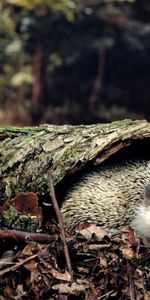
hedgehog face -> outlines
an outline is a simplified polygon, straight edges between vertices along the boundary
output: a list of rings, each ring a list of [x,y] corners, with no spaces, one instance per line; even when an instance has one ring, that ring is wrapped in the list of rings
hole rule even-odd
[[[131,225],[139,235],[147,238],[150,239],[150,185],[146,185],[144,189],[144,200],[142,204],[137,208],[136,207],[135,215],[132,222],[131,221]]]

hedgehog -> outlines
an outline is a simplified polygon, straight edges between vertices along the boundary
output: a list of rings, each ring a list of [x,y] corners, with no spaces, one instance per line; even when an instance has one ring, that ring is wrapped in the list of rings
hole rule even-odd
[[[121,162],[115,164],[99,166],[98,169],[79,178],[78,182],[74,184],[65,197],[61,209],[64,225],[67,231],[70,232],[81,222],[87,221],[90,223],[94,223],[106,228],[118,229],[126,224],[130,225],[142,237],[150,238],[150,160],[141,159],[141,160],[134,159]]]

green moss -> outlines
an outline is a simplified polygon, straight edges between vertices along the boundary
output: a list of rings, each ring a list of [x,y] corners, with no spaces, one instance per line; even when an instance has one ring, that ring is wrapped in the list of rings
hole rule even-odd
[[[36,232],[41,230],[41,223],[37,217],[35,216],[22,215],[17,209],[12,206],[10,206],[3,214],[2,218],[2,222],[5,227],[9,229],[13,229],[23,231],[32,232]]]
[[[4,226],[8,228],[12,228],[14,223],[17,219],[18,217],[19,219],[20,213],[12,206],[10,206],[8,210],[3,213],[2,221],[3,221]]]
[[[38,128],[36,127],[25,127],[21,128],[23,127],[8,126],[6,127],[1,127],[0,129],[0,133],[5,132],[5,134],[8,130],[8,132],[17,133],[17,132],[22,133],[29,133],[30,131],[34,131]]]

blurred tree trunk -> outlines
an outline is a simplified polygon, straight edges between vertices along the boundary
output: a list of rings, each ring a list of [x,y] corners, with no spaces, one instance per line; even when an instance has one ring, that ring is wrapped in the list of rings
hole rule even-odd
[[[89,98],[89,111],[94,111],[96,104],[97,100],[100,100],[100,91],[102,87],[102,83],[105,69],[105,49],[100,49],[99,54],[98,68],[97,73],[93,87],[91,94]],[[98,95],[99,97],[99,99],[98,99]],[[98,102],[100,103],[100,101]]]
[[[41,113],[41,108],[46,104],[47,94],[46,89],[47,91],[46,77],[47,79],[46,72],[46,55],[44,54],[44,50],[43,48],[41,38],[39,33],[39,35],[36,49],[35,51],[33,73],[34,78],[32,94],[32,116],[33,124],[36,124],[37,120],[39,120],[42,112]]]

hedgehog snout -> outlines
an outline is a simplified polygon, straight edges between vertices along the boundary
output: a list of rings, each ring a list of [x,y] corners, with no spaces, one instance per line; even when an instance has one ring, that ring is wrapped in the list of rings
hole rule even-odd
[[[139,207],[137,207],[135,211],[135,215],[132,222],[131,221],[131,225],[139,235],[144,236],[142,237],[150,238],[150,184],[147,184],[144,188],[144,198],[142,204],[139,205]]]
[[[148,238],[150,238],[150,206],[146,206],[145,204],[141,204],[136,210],[135,212],[135,216],[132,222],[131,221],[131,225],[139,235]]]

